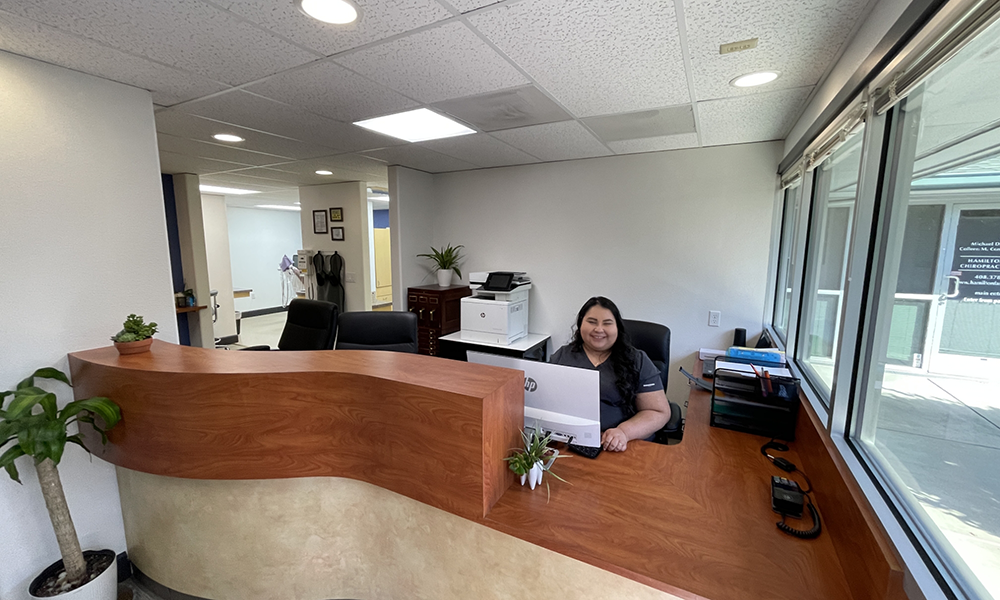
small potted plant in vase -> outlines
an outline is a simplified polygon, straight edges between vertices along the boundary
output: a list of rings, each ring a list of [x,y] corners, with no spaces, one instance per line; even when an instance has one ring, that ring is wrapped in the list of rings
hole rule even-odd
[[[157,331],[158,323],[152,322],[146,324],[142,316],[130,314],[123,324],[123,329],[111,338],[120,355],[136,354],[149,351],[153,336]]]
[[[53,367],[38,370],[18,384],[14,390],[0,392],[0,450],[12,443],[0,456],[0,465],[15,482],[21,483],[15,460],[23,455],[32,457],[48,512],[55,532],[62,559],[44,570],[29,586],[29,595],[35,599],[56,596],[61,599],[84,600],[115,600],[117,596],[117,571],[114,550],[104,550],[83,552],[68,509],[57,467],[63,455],[67,441],[87,449],[80,434],[71,434],[66,430],[73,422],[88,423],[101,435],[102,442],[106,443],[106,430],[115,426],[122,419],[119,407],[108,398],[98,397],[70,402],[58,411],[56,395],[36,386],[35,379],[55,380],[71,385],[66,375]]]
[[[548,446],[551,439],[551,433],[542,437],[533,428],[530,434],[522,430],[521,434],[524,444],[524,448],[512,449],[513,454],[505,459],[514,473],[519,476],[522,486],[527,483],[532,490],[541,483],[544,473],[548,472],[561,481],[566,481],[550,470],[557,458],[566,457],[557,450]]]
[[[464,246],[460,245],[454,247],[449,244],[440,250],[431,247],[431,253],[419,254],[416,256],[430,259],[435,265],[437,269],[436,273],[439,287],[446,287],[452,284],[453,271],[460,279],[462,275],[458,265],[464,257],[460,253]]]

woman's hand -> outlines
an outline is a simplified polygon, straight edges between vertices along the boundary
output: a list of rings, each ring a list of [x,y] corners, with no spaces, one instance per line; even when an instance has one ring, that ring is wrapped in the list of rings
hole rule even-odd
[[[628,437],[625,432],[618,428],[608,428],[602,435],[602,445],[605,450],[609,451],[620,452],[625,451],[627,447]]]

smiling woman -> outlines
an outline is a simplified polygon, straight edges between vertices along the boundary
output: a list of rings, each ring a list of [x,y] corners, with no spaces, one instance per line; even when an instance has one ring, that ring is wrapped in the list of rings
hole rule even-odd
[[[629,441],[637,439],[651,440],[652,435],[666,424],[670,417],[670,407],[665,395],[659,372],[645,353],[632,346],[617,306],[609,299],[599,296],[590,298],[579,311],[572,340],[553,354],[551,362],[574,367],[596,370],[600,373],[600,386],[602,445],[606,451],[625,451]]]

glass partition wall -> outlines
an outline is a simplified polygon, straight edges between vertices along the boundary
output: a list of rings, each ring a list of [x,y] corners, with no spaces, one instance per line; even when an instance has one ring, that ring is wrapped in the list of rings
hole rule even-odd
[[[863,123],[814,141],[804,156],[813,171],[781,194],[782,215],[774,251],[777,259],[772,313],[767,324],[784,346],[793,369],[802,375],[804,390],[844,453],[857,460],[854,475],[871,481],[881,492],[869,497],[887,507],[882,517],[901,524],[899,543],[912,544],[919,562],[946,597],[982,600],[1000,600],[1000,23],[984,26],[920,78],[883,116],[867,104],[867,116],[850,122],[846,110],[840,122]],[[834,141],[840,144],[817,166],[811,161]]]

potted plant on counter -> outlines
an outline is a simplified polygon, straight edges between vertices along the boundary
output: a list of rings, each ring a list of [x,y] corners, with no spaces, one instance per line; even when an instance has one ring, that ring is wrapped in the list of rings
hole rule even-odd
[[[543,474],[547,472],[561,481],[566,481],[550,470],[556,459],[566,456],[559,454],[558,450],[548,446],[551,440],[551,433],[542,437],[533,428],[530,433],[521,432],[524,448],[512,449],[513,454],[505,459],[508,463],[510,469],[519,476],[522,486],[527,483],[532,490],[541,483]]]
[[[438,284],[441,287],[446,287],[452,284],[453,271],[460,279],[462,275],[458,265],[463,258],[460,251],[465,247],[462,244],[454,247],[449,244],[440,250],[431,247],[431,253],[419,254],[416,256],[429,259],[436,265]]]
[[[35,379],[51,379],[71,385],[66,375],[55,368],[42,368],[18,383],[14,390],[0,392],[0,452],[0,465],[15,482],[21,483],[15,460],[22,456],[30,456],[33,460],[42,492],[56,536],[62,559],[44,570],[29,586],[30,596],[40,598],[58,596],[75,600],[114,600],[117,596],[117,571],[114,550],[104,550],[83,552],[68,509],[57,467],[69,441],[86,449],[80,434],[69,434],[68,428],[75,422],[90,424],[100,434],[103,444],[107,441],[105,433],[121,420],[120,408],[108,398],[98,397],[70,402],[58,411],[56,395],[35,385]]]
[[[111,338],[120,355],[126,355],[147,352],[152,342],[152,337],[157,331],[158,323],[152,322],[146,324],[142,316],[130,314],[123,324],[123,329]]]

